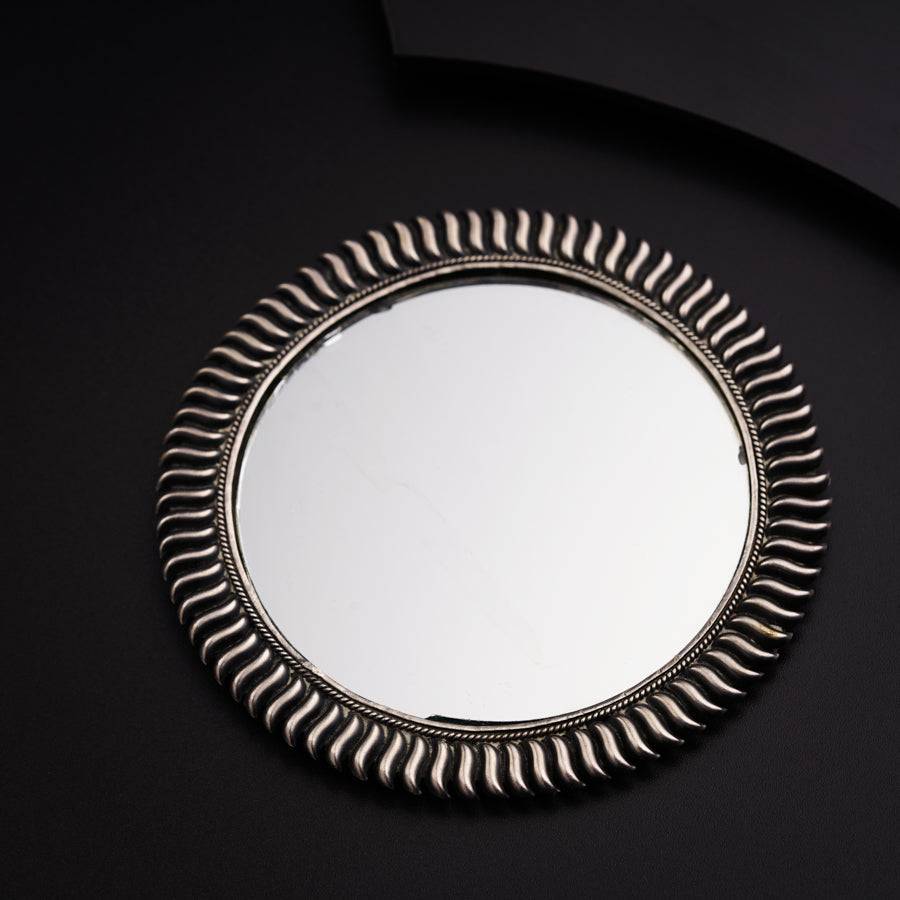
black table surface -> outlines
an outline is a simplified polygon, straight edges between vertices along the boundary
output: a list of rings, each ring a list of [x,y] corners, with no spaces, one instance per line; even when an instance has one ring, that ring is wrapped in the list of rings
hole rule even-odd
[[[896,890],[897,601],[900,272],[897,210],[786,154],[690,118],[544,82],[395,61],[380,10],[372,3],[335,0],[312,7],[197,3],[79,8],[34,5],[5,27],[5,216],[3,329],[7,398],[2,672],[4,757],[2,881],[8,896],[86,895],[480,895],[879,896]],[[441,802],[394,793],[338,775],[270,736],[219,688],[197,657],[165,596],[154,540],[154,485],[160,443],[181,392],[216,338],[296,266],[381,221],[465,206],[551,208],[622,226],[699,264],[770,328],[807,384],[833,480],[834,511],[827,565],[805,621],[773,674],[697,743],[626,780],[580,793],[522,803]]]

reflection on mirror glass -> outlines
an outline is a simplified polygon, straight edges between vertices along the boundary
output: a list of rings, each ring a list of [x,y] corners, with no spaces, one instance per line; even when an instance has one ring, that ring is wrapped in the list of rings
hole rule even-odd
[[[367,699],[415,716],[484,721],[512,721],[558,715],[598,703],[636,685],[676,656],[702,630],[729,586],[743,550],[750,508],[749,481],[734,420],[710,379],[684,349],[613,304],[550,287],[516,283],[479,283],[433,290],[361,319],[296,365],[267,402],[251,435],[239,480],[237,526],[245,565],[263,606],[285,638],[326,676]]]

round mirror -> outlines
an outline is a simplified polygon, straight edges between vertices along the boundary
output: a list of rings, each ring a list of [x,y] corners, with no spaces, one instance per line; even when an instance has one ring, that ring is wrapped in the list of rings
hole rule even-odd
[[[210,352],[185,394],[165,441],[157,507],[163,571],[178,616],[217,680],[271,731],[338,769],[415,793],[508,796],[579,786],[655,756],[744,695],[801,617],[825,546],[828,481],[804,389],[760,324],[689,264],[591,220],[495,209],[397,221],[325,254],[258,302]]]
[[[325,677],[369,701],[420,718],[476,722],[514,722],[558,715],[594,705],[627,691],[669,663],[704,629],[728,593],[746,545],[750,507],[750,478],[735,418],[708,372],[677,340],[598,292],[586,294],[537,283],[476,281],[393,298],[393,305],[323,335],[275,381],[252,426],[239,472],[236,522],[241,556],[260,603],[283,640]]]

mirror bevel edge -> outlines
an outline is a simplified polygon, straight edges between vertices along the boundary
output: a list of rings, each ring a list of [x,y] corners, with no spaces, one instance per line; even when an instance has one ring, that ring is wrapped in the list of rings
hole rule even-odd
[[[421,269],[357,295],[352,295],[315,326],[300,334],[257,385],[242,414],[228,458],[224,487],[225,507],[225,532],[235,568],[247,601],[290,658],[289,662],[328,685],[338,695],[402,721],[440,728],[441,720],[417,716],[378,702],[346,687],[310,660],[284,635],[258,596],[243,559],[236,519],[236,499],[245,451],[254,426],[270,395],[304,355],[320,347],[336,331],[349,327],[368,310],[407,301],[438,286],[444,287],[516,277],[531,283],[553,285],[611,303],[653,327],[663,337],[676,343],[699,367],[726,406],[741,438],[741,445],[748,460],[754,459],[753,434],[724,373],[667,314],[619,287],[580,270],[525,257],[501,260],[476,256]],[[696,634],[682,650],[636,684],[588,706],[541,718],[515,721],[481,722],[454,719],[446,731],[456,733],[514,733],[533,727],[564,723],[579,717],[598,715],[619,709],[678,666],[699,645],[707,638],[736,592],[754,549],[754,536],[760,531],[759,476],[756,465],[748,465],[750,508],[745,539],[735,570],[718,603]]]

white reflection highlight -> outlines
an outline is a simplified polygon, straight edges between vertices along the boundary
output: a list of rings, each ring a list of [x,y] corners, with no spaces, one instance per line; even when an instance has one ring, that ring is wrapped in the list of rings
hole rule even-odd
[[[271,618],[296,649],[336,681],[368,699],[414,715],[490,721],[519,720],[561,714],[599,702],[631,687],[665,664],[693,638],[716,608],[737,566],[745,540],[750,504],[747,468],[738,463],[739,435],[724,402],[701,370],[675,343],[613,305],[545,286],[490,283],[447,288],[413,298],[336,333],[292,374],[266,403],[248,447],[239,482],[238,527],[246,568]]]

